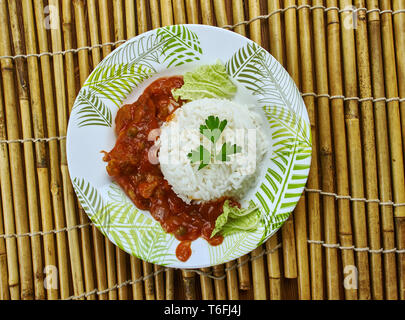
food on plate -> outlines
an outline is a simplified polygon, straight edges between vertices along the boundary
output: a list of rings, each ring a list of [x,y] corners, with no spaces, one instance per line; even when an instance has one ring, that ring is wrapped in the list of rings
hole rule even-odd
[[[201,67],[182,76],[163,77],[156,80],[146,88],[136,102],[124,106],[118,111],[115,121],[116,144],[110,152],[105,152],[103,160],[107,162],[107,172],[121,187],[132,201],[139,209],[149,211],[153,218],[157,220],[165,231],[174,235],[180,242],[176,250],[176,256],[181,261],[187,261],[191,254],[191,242],[201,237],[214,246],[222,243],[223,237],[234,232],[256,230],[261,218],[259,209],[252,203],[247,209],[243,209],[239,201],[256,179],[259,166],[268,148],[268,144],[262,129],[263,124],[260,116],[251,107],[228,100],[235,95],[237,88],[227,75],[224,66],[219,63]]]
[[[267,142],[262,129],[263,124],[262,119],[257,113],[248,107],[228,100],[214,99],[200,99],[185,104],[174,112],[170,122],[163,123],[159,140],[160,146],[159,160],[161,169],[166,179],[180,198],[187,203],[193,201],[202,202],[207,201],[225,196],[238,199],[242,198],[252,185],[255,180],[258,168],[267,150]]]
[[[172,90],[173,96],[176,100],[179,98],[191,101],[204,98],[225,98],[230,99],[234,97],[237,91],[237,87],[230,79],[223,64],[218,61],[216,64],[210,65],[204,65],[190,72],[185,73],[184,78],[184,85],[180,88]]]

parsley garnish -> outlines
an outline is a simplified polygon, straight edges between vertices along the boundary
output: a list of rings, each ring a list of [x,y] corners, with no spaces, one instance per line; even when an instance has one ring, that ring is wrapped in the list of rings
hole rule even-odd
[[[197,149],[193,150],[187,155],[191,162],[191,163],[195,163],[200,162],[199,170],[200,170],[207,166],[212,162],[216,160],[225,162],[230,160],[229,156],[242,152],[242,148],[233,143],[233,145],[227,142],[224,143],[218,153],[216,153],[216,144],[219,140],[223,132],[227,125],[227,120],[220,121],[219,117],[210,116],[205,120],[205,124],[201,125],[199,130],[202,135],[208,139],[212,143],[211,147],[211,151],[207,150],[202,144]]]

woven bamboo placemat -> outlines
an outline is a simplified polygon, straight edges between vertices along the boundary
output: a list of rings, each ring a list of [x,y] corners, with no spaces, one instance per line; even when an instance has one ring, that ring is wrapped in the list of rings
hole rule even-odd
[[[405,299],[405,193],[404,170],[405,122],[405,0],[267,0],[48,0],[0,0],[0,188],[0,299],[13,299]],[[131,37],[156,27],[184,23],[200,23],[220,26],[247,36],[261,45],[284,65],[302,92],[312,124],[313,162],[306,190],[293,214],[280,231],[263,246],[234,262],[199,270],[173,270],[150,264],[130,256],[114,246],[92,225],[76,199],[67,171],[65,140],[69,112],[82,83],[102,58]]]

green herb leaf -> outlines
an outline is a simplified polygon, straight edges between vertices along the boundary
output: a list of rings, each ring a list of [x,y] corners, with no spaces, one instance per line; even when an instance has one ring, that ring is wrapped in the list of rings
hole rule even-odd
[[[172,90],[173,97],[177,100],[180,98],[183,100],[187,100],[191,101],[204,98],[225,98],[232,99],[236,93],[237,88],[228,75],[225,66],[219,61],[215,64],[202,66],[191,72],[187,72],[184,76],[184,84],[181,88]]]
[[[209,116],[205,121],[205,125],[201,125],[200,128],[200,133],[202,134],[214,144],[218,141],[227,124],[227,120],[219,121],[221,120],[217,117],[213,116]]]
[[[238,146],[235,144],[231,145],[230,143],[226,142],[225,142],[222,147],[220,152],[219,153],[216,157],[217,160],[225,162],[230,160],[229,156],[232,155],[243,152],[242,151],[242,148]]]
[[[201,144],[198,148],[190,152],[187,156],[190,160],[192,164],[193,163],[201,162],[201,163],[198,170],[200,170],[207,166],[210,162],[211,158],[211,153],[202,145]]]
[[[230,205],[229,200],[224,202],[223,209],[223,213],[217,218],[216,222],[215,227],[211,235],[211,238],[219,233],[224,236],[234,233],[242,231],[252,231],[256,230],[259,225],[260,221],[260,212],[259,208],[251,204],[248,209],[240,209],[236,207]]]

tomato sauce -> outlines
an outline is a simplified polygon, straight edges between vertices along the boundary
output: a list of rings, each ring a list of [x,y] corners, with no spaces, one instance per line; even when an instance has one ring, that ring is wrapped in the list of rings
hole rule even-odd
[[[181,261],[187,261],[191,254],[190,242],[201,237],[205,239],[212,245],[220,245],[224,239],[220,234],[210,238],[217,218],[223,211],[223,205],[227,198],[223,198],[201,204],[187,204],[179,198],[165,179],[158,164],[150,160],[151,153],[153,153],[154,143],[158,135],[158,130],[165,121],[171,121],[173,112],[180,107],[185,101],[175,101],[171,93],[172,89],[179,88],[184,84],[182,76],[160,78],[153,82],[134,103],[123,106],[118,112],[115,120],[117,140],[115,146],[109,153],[105,153],[104,159],[107,163],[107,172],[121,187],[139,209],[148,210],[151,214],[161,225],[165,231],[172,234],[181,241],[176,251],[177,258]]]

